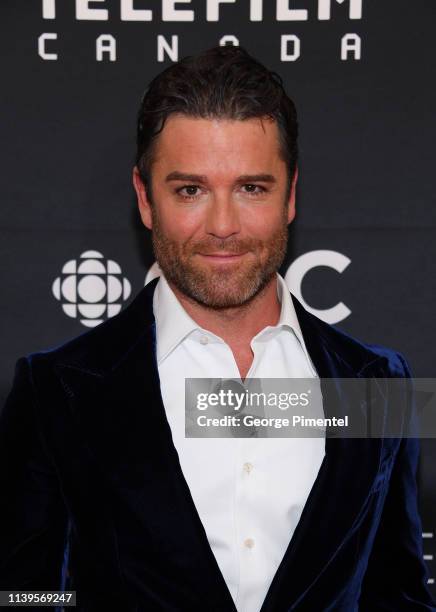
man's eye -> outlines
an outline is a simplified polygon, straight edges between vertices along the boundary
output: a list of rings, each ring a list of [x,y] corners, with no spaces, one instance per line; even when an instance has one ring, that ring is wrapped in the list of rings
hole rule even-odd
[[[189,198],[197,196],[199,187],[195,185],[186,185],[176,190],[178,195],[179,194],[182,198]]]
[[[242,186],[246,188],[246,193],[256,195],[264,192],[267,190],[261,186],[253,184],[246,184]]]
[[[184,185],[184,186],[176,190],[177,194],[184,199],[191,199],[197,197],[199,194],[200,188],[196,185]],[[242,186],[244,189],[246,194],[256,196],[262,194],[267,190],[265,188],[259,185],[251,184],[246,184]]]

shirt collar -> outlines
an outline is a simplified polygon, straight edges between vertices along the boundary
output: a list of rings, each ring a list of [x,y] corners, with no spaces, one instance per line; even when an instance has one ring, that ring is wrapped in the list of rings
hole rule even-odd
[[[277,272],[277,290],[278,298],[281,304],[281,310],[278,324],[271,329],[276,330],[282,328],[287,329],[294,333],[302,348],[314,376],[317,376],[316,370],[307,349],[292,299],[290,291],[285,281],[281,275]],[[265,333],[264,329],[261,333]]]
[[[169,285],[165,277],[161,274],[155,289],[153,299],[153,309],[156,322],[156,336],[157,360],[158,364],[181,342],[196,329],[200,329],[200,327],[188,314],[182,306],[175,294]]]
[[[186,338],[195,331],[205,334],[213,341],[223,342],[223,340],[211,332],[200,327],[186,312],[168,283],[165,277],[161,274],[154,293],[153,302],[153,310],[156,321],[157,351],[157,359],[158,365]],[[289,329],[295,334],[303,349],[309,362],[311,362],[304,340],[289,290],[284,280],[280,274],[276,273],[277,279],[277,293],[281,306],[279,321],[275,326],[268,326],[256,335],[252,340],[266,341],[277,334],[282,329]]]

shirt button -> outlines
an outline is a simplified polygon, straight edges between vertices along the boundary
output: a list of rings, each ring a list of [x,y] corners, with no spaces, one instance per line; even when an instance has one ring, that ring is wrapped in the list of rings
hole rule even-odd
[[[252,471],[253,467],[253,464],[249,462],[247,462],[243,464],[243,470],[248,474]]]
[[[200,339],[200,343],[203,345],[207,345],[208,344],[208,340],[207,336],[202,335]]]
[[[244,546],[247,548],[251,549],[253,548],[255,543],[253,539],[252,538],[248,538],[244,540]]]

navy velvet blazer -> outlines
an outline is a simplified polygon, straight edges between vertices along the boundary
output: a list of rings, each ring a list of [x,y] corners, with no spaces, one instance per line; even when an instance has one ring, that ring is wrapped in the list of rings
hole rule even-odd
[[[162,401],[155,355],[155,323],[151,305],[157,279],[148,284],[121,313],[60,347],[17,360],[15,378],[0,419],[0,590],[76,590],[79,612],[115,611],[120,612],[236,612],[232,598],[217,564],[179,463]],[[265,598],[261,612],[310,611],[414,612],[436,610],[426,584],[426,570],[422,559],[421,524],[417,509],[416,476],[419,442],[414,439],[327,439],[325,456],[298,525]],[[311,315],[292,297],[310,355],[320,377],[407,377],[411,375],[401,355],[388,349],[362,343]],[[323,391],[327,416],[334,400],[329,389]],[[394,408],[385,397],[380,405],[382,411]]]

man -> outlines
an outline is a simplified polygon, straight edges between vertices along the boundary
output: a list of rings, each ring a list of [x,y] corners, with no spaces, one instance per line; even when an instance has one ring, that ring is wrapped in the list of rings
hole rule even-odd
[[[289,439],[192,439],[184,437],[184,382],[186,378],[289,378],[410,377],[404,357],[388,349],[366,345],[310,315],[288,291],[277,271],[285,256],[288,224],[294,219],[297,175],[297,123],[294,105],[284,91],[280,79],[238,47],[218,47],[173,65],[153,80],[142,101],[138,119],[138,152],[133,177],[142,222],[152,231],[153,248],[163,274],[148,284],[122,313],[59,348],[18,359],[14,383],[2,415],[0,479],[5,498],[0,511],[0,588],[21,590],[76,589],[79,610],[238,612],[436,610],[426,586],[416,494],[417,442],[414,438],[368,439],[297,438]],[[332,397],[326,394],[324,410],[328,412]]]

